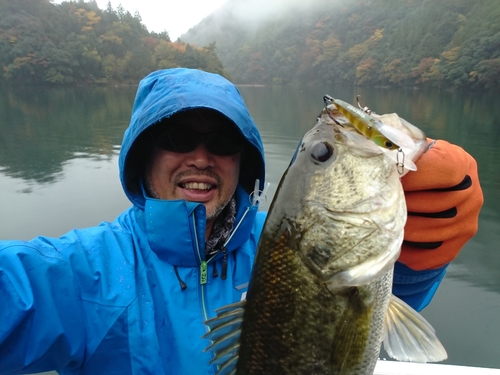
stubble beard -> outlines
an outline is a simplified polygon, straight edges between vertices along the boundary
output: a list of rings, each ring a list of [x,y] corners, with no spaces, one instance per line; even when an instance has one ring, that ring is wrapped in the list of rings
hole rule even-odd
[[[234,193],[234,190],[232,193],[225,201],[221,202],[219,201],[213,209],[209,209],[205,204],[206,210],[206,220],[208,221],[215,220],[221,213],[230,201]],[[221,198],[220,194],[219,194],[218,198]]]

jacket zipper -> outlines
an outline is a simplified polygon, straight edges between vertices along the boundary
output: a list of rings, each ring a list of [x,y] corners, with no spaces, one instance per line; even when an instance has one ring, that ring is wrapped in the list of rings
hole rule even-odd
[[[202,312],[204,321],[208,320],[207,308],[205,299],[206,285],[208,278],[208,264],[211,260],[215,258],[215,255],[207,261],[203,260],[202,258],[198,241],[196,224],[195,219],[193,214],[193,226],[194,230],[197,255],[200,262],[200,282],[201,296]],[[248,207],[240,220],[237,225],[233,230],[231,234],[224,244],[221,251],[223,252],[223,261],[221,273],[221,279],[225,280],[227,276],[227,251],[226,246],[229,242],[243,221],[245,217],[249,211]],[[219,370],[219,366],[214,366],[215,368],[214,373]],[[207,327],[208,331],[210,329]]]
[[[197,231],[195,218],[193,214],[193,223],[194,233],[196,248],[197,253],[200,264],[200,280],[201,298],[202,312],[204,321],[206,321],[208,318],[206,303],[205,298],[205,290],[208,276],[207,271],[207,261],[203,260],[201,255],[200,248],[198,241]]]
[[[205,297],[207,278],[208,277],[207,272],[207,261],[203,260],[201,255],[200,248],[198,241],[197,230],[194,215],[193,216],[193,225],[195,238],[196,250],[200,264],[200,279],[201,301],[202,308],[203,322],[208,320],[207,308],[206,304]],[[213,368],[212,373],[214,374],[219,370],[218,366],[212,366]],[[205,329],[208,329],[207,325]]]
[[[206,286],[208,279],[208,264],[211,260],[215,258],[215,255],[207,261],[203,260],[201,254],[200,247],[198,241],[196,224],[194,214],[193,217],[193,224],[195,239],[196,249],[198,257],[200,264],[200,281],[202,305],[202,312],[204,317],[204,321],[208,319],[207,309],[205,300]],[[248,213],[250,208],[247,208],[242,217],[224,244],[221,250],[223,253],[223,260],[221,274],[221,279],[224,280],[227,278],[227,251],[226,246],[234,235]]]

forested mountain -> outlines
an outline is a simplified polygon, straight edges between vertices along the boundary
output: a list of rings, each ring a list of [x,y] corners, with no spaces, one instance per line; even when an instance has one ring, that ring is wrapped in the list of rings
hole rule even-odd
[[[216,52],[234,81],[241,83],[274,83],[283,84],[295,82],[315,83],[320,82],[377,85],[457,87],[472,89],[500,89],[500,0],[272,0],[229,0],[227,3],[181,37],[184,41],[201,46],[216,43]]]
[[[150,33],[143,24],[139,14],[132,15],[120,6],[115,10],[110,5],[102,11],[94,1],[70,1],[57,5],[48,0],[0,0],[0,83],[77,83],[136,82],[152,70],[178,66],[193,67],[224,74],[237,83],[287,84],[296,82],[313,84],[319,82],[376,85],[453,87],[472,89],[500,89],[500,0],[231,0],[181,37],[182,41],[172,42],[167,33]]]
[[[181,66],[196,68],[219,73],[225,75],[222,64],[215,54],[213,45],[197,48],[181,42],[171,42],[168,33],[150,33],[142,23],[139,14],[132,15],[120,6],[115,11],[109,2],[106,10],[99,9],[95,1],[69,1],[56,5],[47,0],[0,0],[0,83],[45,83],[58,84],[79,83],[136,82],[155,69]]]

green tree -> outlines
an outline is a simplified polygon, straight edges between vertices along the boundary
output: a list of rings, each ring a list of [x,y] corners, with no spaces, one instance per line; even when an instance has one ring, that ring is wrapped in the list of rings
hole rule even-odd
[[[359,85],[370,85],[377,82],[376,79],[378,65],[378,61],[372,57],[368,57],[359,63],[356,68],[356,83]]]
[[[171,43],[167,32],[157,33],[149,33],[143,24],[140,14],[136,12],[133,16],[121,6],[115,11],[109,2],[105,11],[99,9],[95,1],[66,1],[60,4],[53,4],[48,0],[1,0],[0,5],[0,62],[2,70],[0,81],[7,83],[66,84],[89,82],[99,83],[119,80],[136,81],[157,67],[181,66],[184,62],[191,67],[227,74],[215,52],[215,43],[200,48],[193,46],[187,49],[184,43],[176,46]]]
[[[500,81],[500,58],[494,58],[496,59],[483,60],[477,64],[477,81],[480,85],[482,87],[486,89],[497,88]]]
[[[142,45],[138,45],[130,51],[130,58],[127,65],[127,77],[137,80],[145,76],[154,70],[154,67],[152,55],[150,51],[146,46]]]
[[[164,40],[160,40],[158,44],[155,48],[152,58],[155,65],[157,69],[162,69],[171,68],[179,66],[177,60],[178,62],[178,57],[179,53],[173,46],[170,42]]]
[[[408,77],[404,70],[404,64],[403,59],[397,58],[384,65],[380,70],[381,78],[385,80],[385,82],[392,84],[398,85],[403,85],[406,81]]]

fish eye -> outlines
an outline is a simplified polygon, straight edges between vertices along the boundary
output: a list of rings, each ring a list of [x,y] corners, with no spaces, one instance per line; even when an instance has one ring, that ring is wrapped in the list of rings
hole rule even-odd
[[[315,162],[323,163],[327,161],[333,156],[334,152],[333,148],[329,143],[325,142],[319,142],[315,144],[314,144],[311,149],[311,156]]]

